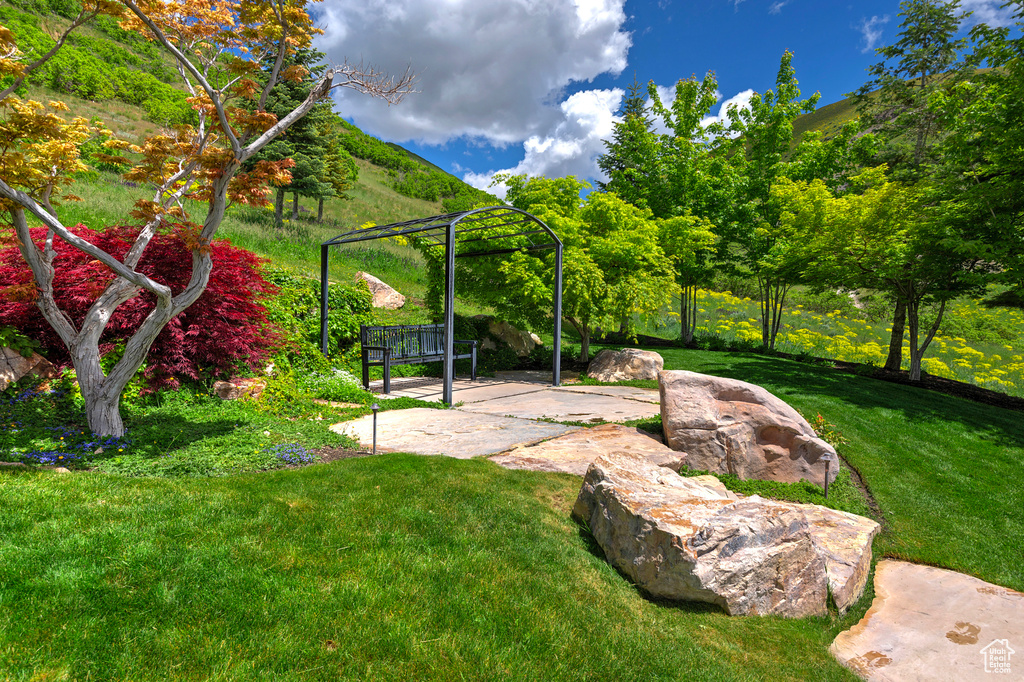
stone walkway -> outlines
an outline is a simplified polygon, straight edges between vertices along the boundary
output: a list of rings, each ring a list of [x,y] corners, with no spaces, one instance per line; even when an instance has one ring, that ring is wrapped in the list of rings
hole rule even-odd
[[[856,626],[838,635],[830,648],[834,656],[863,679],[873,681],[962,681],[995,679],[1024,680],[1024,594],[953,571],[899,561],[884,560],[877,563],[874,581],[876,597],[866,615]]]
[[[528,373],[507,378],[481,378],[475,381],[460,379],[453,382],[453,398],[458,408],[447,410],[421,408],[378,413],[377,449],[428,455],[442,454],[458,458],[491,455],[538,444],[577,431],[580,427],[549,423],[555,421],[601,424],[653,417],[660,414],[658,391],[617,386],[552,386],[548,383],[523,380],[536,378]],[[511,456],[500,461],[503,466],[544,471],[568,471],[582,475],[591,461],[604,450],[597,443],[606,443],[605,447],[645,450],[656,448],[671,453],[659,440],[627,428],[609,441],[607,433],[581,439],[594,441],[581,449],[579,444],[555,442],[550,446]],[[439,379],[417,377],[392,379],[390,393],[381,397],[410,397],[433,402],[441,402],[441,383]],[[331,430],[356,438],[364,448],[372,447],[373,431],[372,415],[334,425]],[[370,389],[382,389],[381,382],[373,382]],[[663,454],[667,461],[672,454]]]

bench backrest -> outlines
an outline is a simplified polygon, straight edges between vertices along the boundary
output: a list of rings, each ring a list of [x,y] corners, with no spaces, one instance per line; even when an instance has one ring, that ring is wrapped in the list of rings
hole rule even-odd
[[[361,326],[361,342],[363,346],[379,346],[389,348],[392,359],[412,358],[442,355],[444,347],[444,327],[441,323],[427,325],[367,326]],[[383,351],[370,350],[368,354],[370,362],[381,362],[383,358]]]

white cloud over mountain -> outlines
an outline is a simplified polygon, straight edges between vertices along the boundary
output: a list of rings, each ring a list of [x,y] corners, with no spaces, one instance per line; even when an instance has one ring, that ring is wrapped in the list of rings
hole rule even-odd
[[[496,145],[526,143],[527,159],[522,163],[540,168],[539,160],[528,164],[530,155],[544,148],[555,160],[567,155],[570,148],[586,149],[592,136],[605,127],[619,101],[605,90],[580,92],[565,100],[564,93],[568,85],[588,81],[603,73],[619,74],[625,67],[631,36],[621,28],[626,20],[622,0],[328,0],[317,9],[317,21],[326,30],[316,44],[333,62],[363,60],[391,73],[403,73],[409,66],[418,75],[417,91],[395,107],[346,90],[335,94],[339,111],[369,133],[391,140],[439,144],[460,138]]]

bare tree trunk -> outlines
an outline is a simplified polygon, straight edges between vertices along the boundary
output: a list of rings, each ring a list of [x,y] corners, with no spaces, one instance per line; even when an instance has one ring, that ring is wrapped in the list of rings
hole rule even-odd
[[[907,308],[909,327],[911,360],[909,377],[911,381],[921,381],[921,362],[928,347],[938,330],[943,317],[946,301],[941,301],[939,312],[924,341],[918,346],[919,318],[919,308],[920,300],[909,302]]]
[[[589,349],[591,332],[588,320],[578,320],[573,317],[566,316],[565,319],[570,323],[580,336],[581,342],[581,348],[579,358],[580,362],[585,362],[589,361]]]
[[[907,312],[906,302],[898,298],[894,311],[891,335],[888,354],[884,367],[885,370],[894,371],[899,371],[902,364],[902,347],[906,322]]]
[[[285,198],[285,187],[278,187],[275,199],[275,226],[280,229],[283,225],[283,209]]]
[[[320,196],[318,206],[317,223],[322,225],[323,220],[324,198]]]
[[[686,343],[691,343],[695,333],[697,321],[697,285],[683,285],[681,289],[680,314],[681,325],[680,340]]]
[[[291,220],[295,222],[298,218],[299,210],[299,196],[298,192],[293,193],[292,211]]]
[[[762,347],[766,350],[774,350],[776,338],[781,325],[783,305],[790,286],[771,279],[759,276],[758,280],[761,299],[760,303],[762,335]]]

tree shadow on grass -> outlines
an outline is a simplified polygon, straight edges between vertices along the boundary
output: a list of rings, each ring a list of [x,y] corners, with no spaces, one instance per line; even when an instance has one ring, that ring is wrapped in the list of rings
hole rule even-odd
[[[189,447],[202,440],[225,436],[247,425],[238,419],[224,419],[205,421],[193,421],[181,415],[160,415],[145,415],[130,421],[127,425],[127,434],[133,444],[132,453],[147,458],[164,456]]]
[[[1007,447],[1024,447],[1024,417],[1017,411],[986,405],[928,390],[856,375],[833,368],[816,366],[785,359],[734,353],[722,353],[723,361],[702,363],[701,372],[737,379],[762,386],[774,393],[793,393],[824,396],[865,409],[882,409],[900,412],[911,422],[956,422],[975,432],[980,432],[999,445]]]

